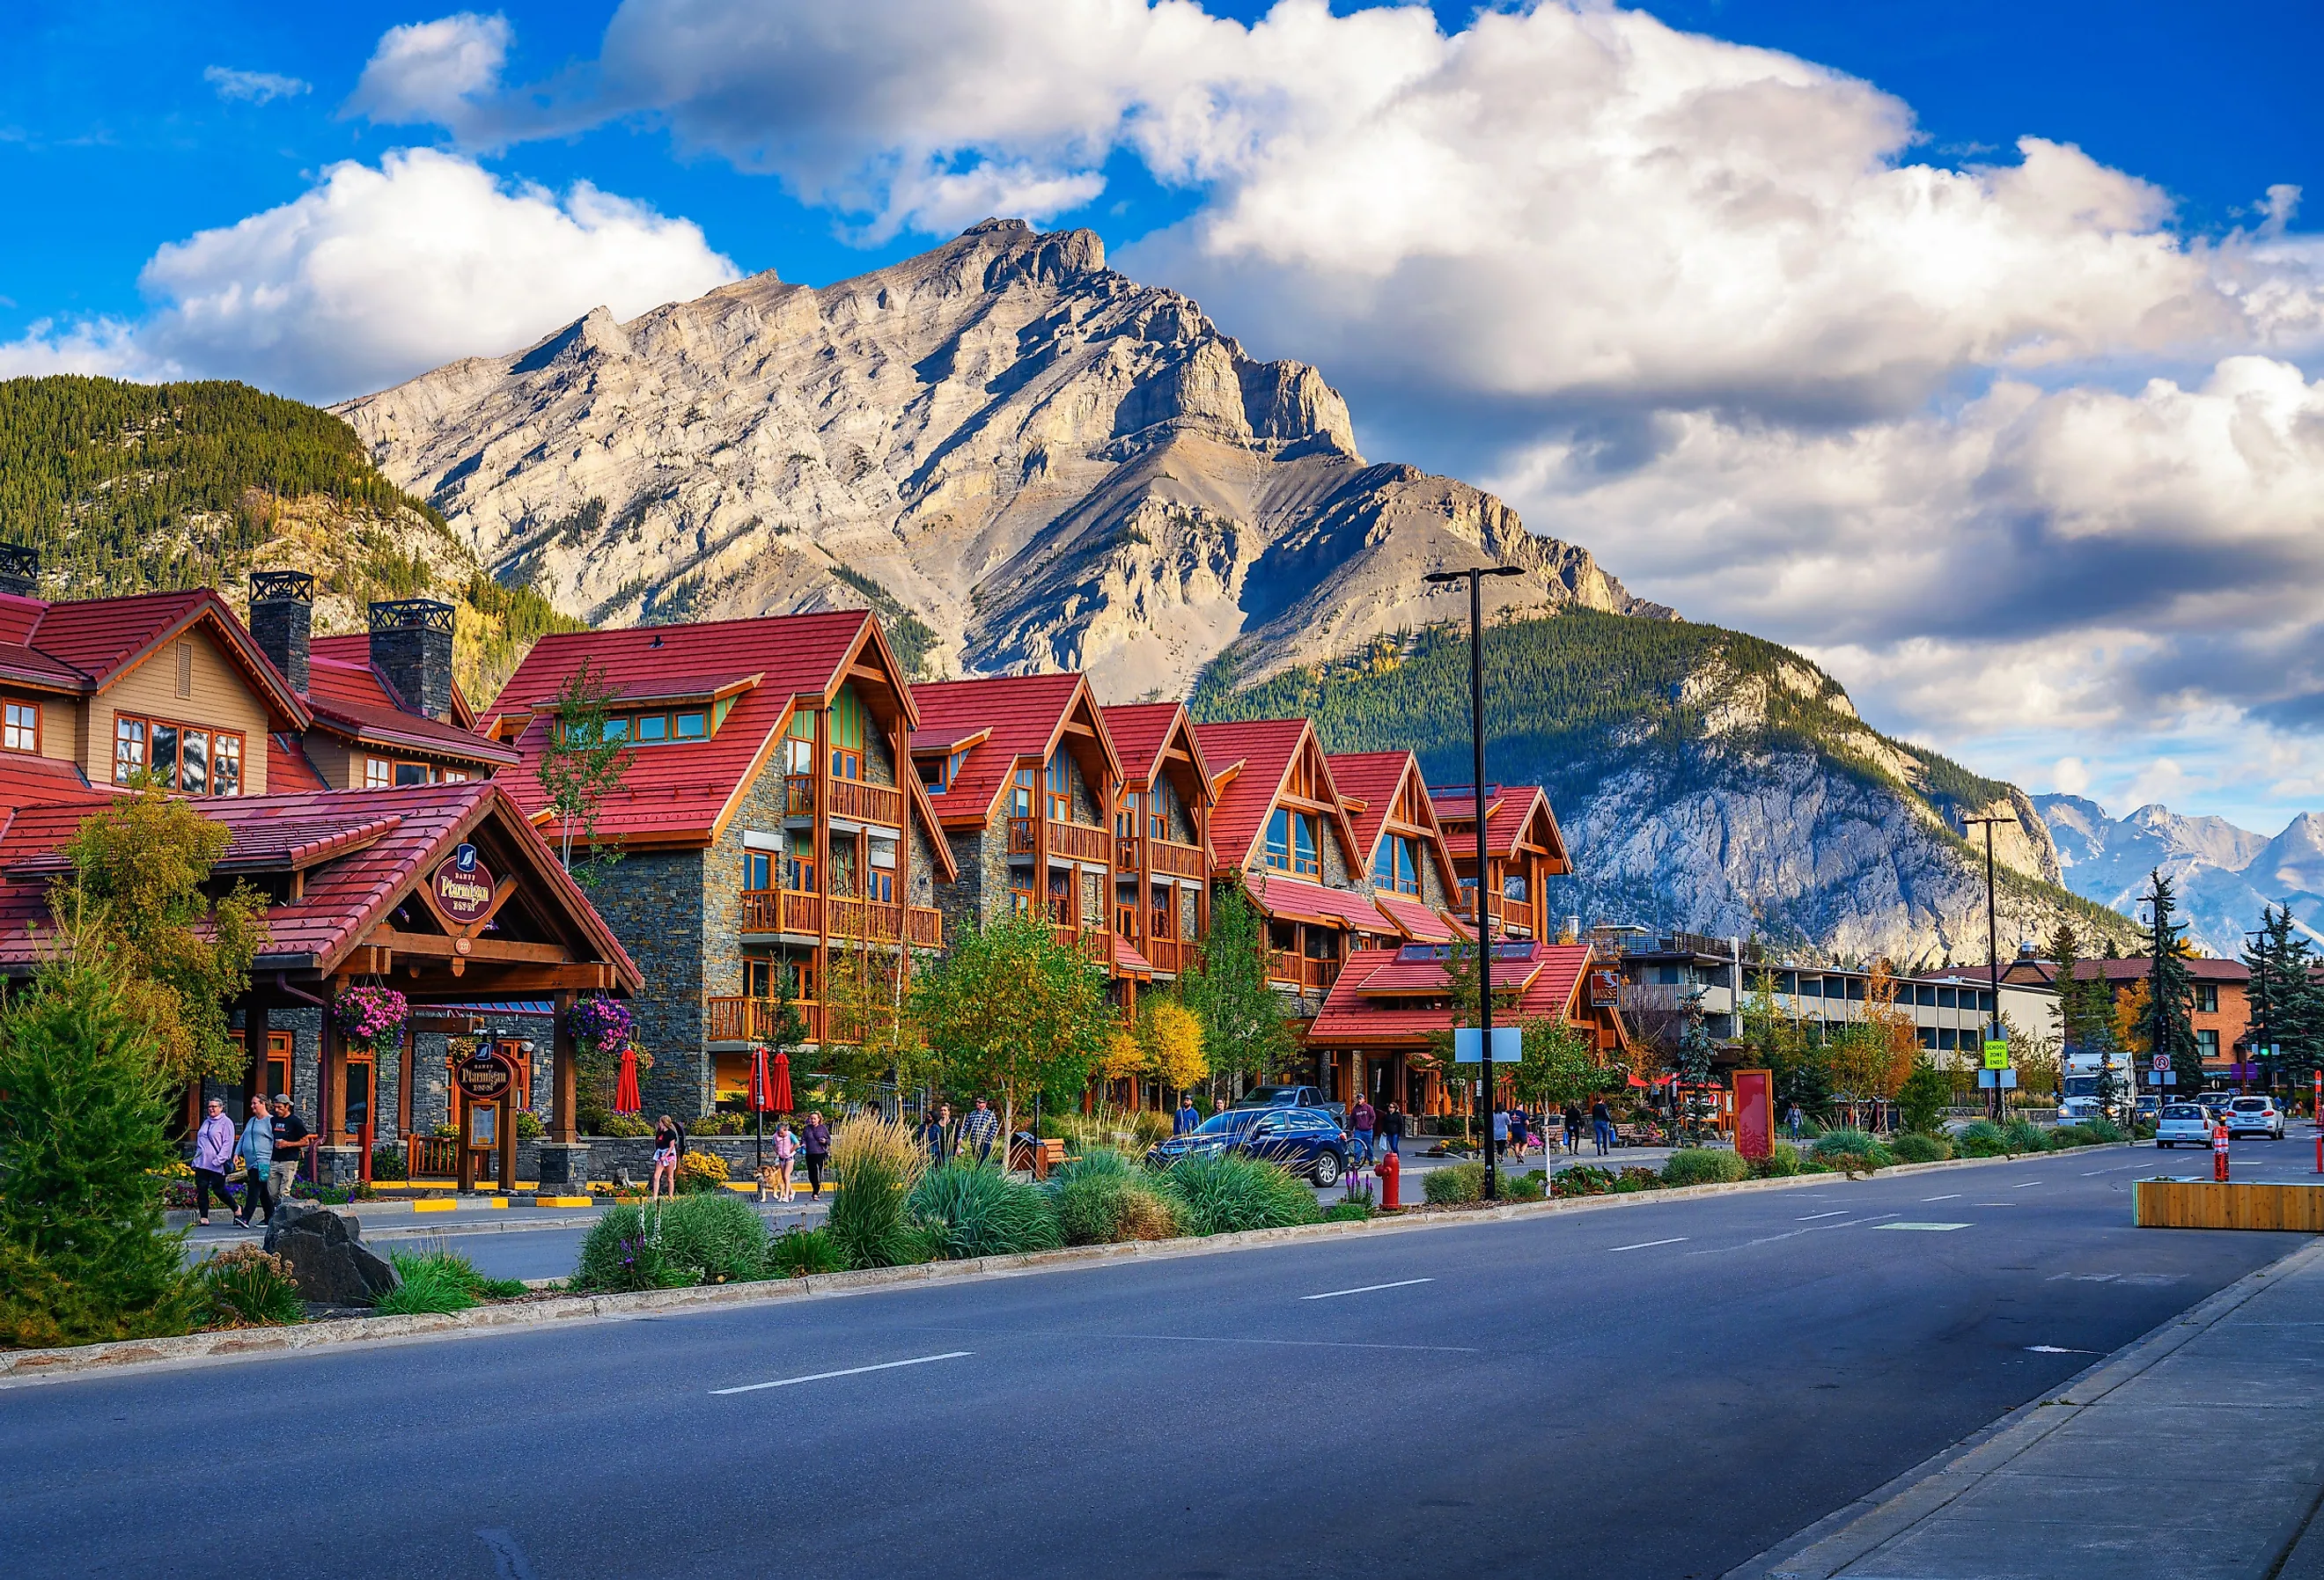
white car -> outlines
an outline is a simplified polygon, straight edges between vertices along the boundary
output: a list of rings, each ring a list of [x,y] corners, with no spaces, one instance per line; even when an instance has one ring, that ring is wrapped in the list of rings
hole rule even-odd
[[[2181,1143],[2203,1147],[2210,1143],[2210,1121],[2203,1106],[2195,1103],[2175,1102],[2163,1104],[2161,1110],[2155,1141],[2158,1148],[2172,1148]]]
[[[2231,1136],[2256,1133],[2280,1140],[2284,1136],[2284,1121],[2282,1113],[2269,1097],[2246,1095],[2233,1098],[2227,1106],[2225,1119]]]

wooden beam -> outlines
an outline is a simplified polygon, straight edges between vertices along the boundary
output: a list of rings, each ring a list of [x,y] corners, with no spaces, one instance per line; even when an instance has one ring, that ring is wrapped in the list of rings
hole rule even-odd
[[[390,952],[436,959],[465,959],[472,963],[512,963],[565,965],[573,964],[571,953],[561,945],[530,943],[480,938],[465,938],[406,932],[382,925],[367,936],[365,947],[381,953]]]
[[[617,986],[614,968],[611,964],[593,963],[552,966],[511,966],[489,973],[475,985],[475,991],[502,993],[551,992],[562,989],[604,992]]]

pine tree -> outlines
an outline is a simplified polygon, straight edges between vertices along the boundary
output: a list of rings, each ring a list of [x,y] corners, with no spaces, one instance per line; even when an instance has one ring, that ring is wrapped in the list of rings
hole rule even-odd
[[[2148,997],[2138,1030],[2151,1053],[2167,1056],[2176,1075],[2178,1094],[2188,1096],[2201,1088],[2205,1076],[2191,1025],[2193,986],[2186,958],[2180,951],[2184,928],[2174,922],[2175,890],[2157,868],[2150,873],[2150,890],[2144,899],[2150,909]]]
[[[2252,973],[2249,986],[2253,1047],[2261,1046],[2264,1029],[2267,1044],[2280,1050],[2272,1065],[2288,1079],[2295,1092],[2305,1089],[2319,1062],[2319,1037],[2324,1037],[2324,988],[2313,977],[2317,961],[2305,935],[2299,930],[2287,906],[2264,908],[2258,943],[2247,947],[2241,958]]]
[[[1213,901],[1210,927],[1196,966],[1181,984],[1180,997],[1203,1022],[1203,1041],[1213,1076],[1240,1071],[1262,1080],[1284,1072],[1299,1052],[1286,1021],[1282,995],[1268,983],[1264,919],[1240,886],[1220,890]]]

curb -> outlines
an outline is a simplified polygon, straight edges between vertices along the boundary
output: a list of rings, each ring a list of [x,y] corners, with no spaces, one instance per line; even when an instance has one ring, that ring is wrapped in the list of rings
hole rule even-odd
[[[872,1292],[900,1286],[1038,1273],[1115,1263],[1214,1254],[1357,1234],[1412,1233],[1849,1181],[1848,1175],[1802,1175],[1625,1194],[1507,1204],[1492,1207],[1249,1231],[1209,1236],[1134,1242],[971,1260],[629,1294],[573,1296],[502,1306],[484,1306],[454,1315],[355,1317],[274,1328],[238,1329],[51,1349],[0,1352],[0,1389],[150,1364],[285,1353],[353,1344]],[[2049,1160],[2061,1153],[1895,1165],[1873,1178]],[[2117,1143],[2073,1150],[2083,1156],[2137,1144]]]
[[[2273,1283],[2324,1257],[2322,1238],[2252,1272],[2077,1373],[2058,1392],[2018,1408],[1722,1575],[1720,1580],[1827,1580],[1965,1493],[2020,1455],[2186,1344]],[[2305,1521],[2305,1512],[2281,1537],[2261,1573],[2269,1575]]]

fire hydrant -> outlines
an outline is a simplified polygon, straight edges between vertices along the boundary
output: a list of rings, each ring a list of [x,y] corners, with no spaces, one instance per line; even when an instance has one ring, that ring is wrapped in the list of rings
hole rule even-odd
[[[1400,1157],[1391,1150],[1377,1167],[1381,1191],[1380,1205],[1384,1210],[1399,1209]]]
[[[2229,1160],[2230,1133],[2223,1119],[2215,1123],[2212,1134],[2212,1149],[2214,1153],[2215,1182],[2229,1182]]]

